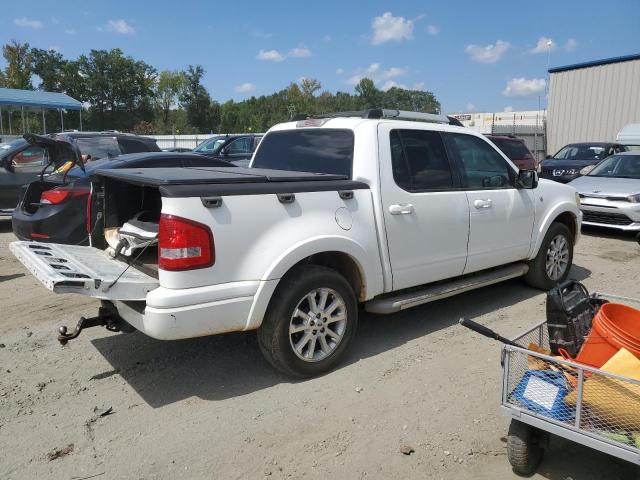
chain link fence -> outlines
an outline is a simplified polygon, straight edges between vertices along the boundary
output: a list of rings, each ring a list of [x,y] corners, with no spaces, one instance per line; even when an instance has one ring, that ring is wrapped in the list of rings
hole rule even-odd
[[[523,140],[527,147],[532,153],[538,162],[546,158],[547,152],[546,122],[539,125],[509,125],[491,124],[491,135],[498,135],[511,136]]]

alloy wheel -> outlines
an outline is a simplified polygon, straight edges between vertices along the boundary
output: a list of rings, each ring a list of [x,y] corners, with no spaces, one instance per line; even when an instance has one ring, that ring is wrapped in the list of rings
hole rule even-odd
[[[556,235],[550,243],[547,251],[545,268],[548,276],[551,280],[556,281],[560,279],[565,274],[569,260],[569,246],[566,237],[563,235]]]
[[[326,288],[317,288],[306,294],[298,303],[290,319],[289,330],[289,337],[291,346],[295,354],[301,359],[308,362],[318,362],[324,360],[333,353],[343,339],[347,323],[347,310],[345,301],[339,293],[332,289]]]

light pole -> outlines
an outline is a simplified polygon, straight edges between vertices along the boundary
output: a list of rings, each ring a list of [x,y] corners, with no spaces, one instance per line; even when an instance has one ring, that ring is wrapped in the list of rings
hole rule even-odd
[[[553,45],[553,40],[549,39],[546,44],[547,48],[547,56],[546,73],[545,94],[546,97],[548,94],[548,85],[550,77],[549,74],[550,59],[550,55],[551,49]]]

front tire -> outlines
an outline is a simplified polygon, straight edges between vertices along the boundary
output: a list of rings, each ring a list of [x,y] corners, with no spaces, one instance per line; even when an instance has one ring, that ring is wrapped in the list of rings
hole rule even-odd
[[[543,448],[540,444],[538,431],[532,427],[516,420],[512,420],[509,429],[507,440],[507,451],[508,459],[515,473],[522,476],[530,476],[534,474],[541,462],[544,452]]]
[[[524,279],[530,286],[544,290],[548,290],[552,288],[556,285],[565,281],[569,274],[572,266],[573,256],[573,237],[568,227],[561,223],[555,223],[551,224],[544,238],[537,255],[533,260],[529,262],[529,270]]]
[[[286,375],[301,378],[316,376],[334,368],[347,351],[357,328],[357,305],[355,293],[344,277],[334,270],[319,265],[305,265],[294,269],[282,279],[271,300],[262,324],[258,330],[258,340],[261,351],[272,366]]]

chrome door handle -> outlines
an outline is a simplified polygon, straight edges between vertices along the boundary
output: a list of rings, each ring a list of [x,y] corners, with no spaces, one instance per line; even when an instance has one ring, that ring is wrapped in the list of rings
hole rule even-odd
[[[481,200],[483,199],[478,199],[474,201],[474,207],[477,209],[487,209],[492,207],[492,200],[490,199]]]
[[[406,214],[410,214],[414,212],[414,208],[412,204],[394,204],[389,206],[389,210],[390,214],[395,215]]]

